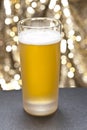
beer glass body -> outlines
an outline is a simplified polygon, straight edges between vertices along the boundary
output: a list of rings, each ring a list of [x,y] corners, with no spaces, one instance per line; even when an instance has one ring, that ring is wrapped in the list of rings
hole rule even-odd
[[[25,19],[19,22],[18,27],[18,37],[19,41],[20,57],[21,66],[22,84],[23,102],[23,106],[25,111],[32,115],[41,116],[43,116],[51,114],[57,110],[58,106],[58,94],[59,89],[58,87],[59,83],[60,63],[60,23],[54,19],[50,18],[33,18],[29,19]]]

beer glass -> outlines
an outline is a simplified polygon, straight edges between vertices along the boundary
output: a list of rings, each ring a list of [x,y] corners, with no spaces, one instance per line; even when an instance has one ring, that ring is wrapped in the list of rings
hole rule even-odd
[[[58,106],[58,93],[59,89],[58,86],[59,82],[60,60],[60,39],[61,41],[60,30],[61,26],[59,21],[54,19],[54,18],[43,17],[40,17],[36,18],[29,18],[19,21],[18,26],[18,37],[19,43],[20,57],[21,67],[22,83],[23,103],[23,107],[26,112],[32,115],[38,116],[42,116],[49,115],[53,113],[57,110]]]

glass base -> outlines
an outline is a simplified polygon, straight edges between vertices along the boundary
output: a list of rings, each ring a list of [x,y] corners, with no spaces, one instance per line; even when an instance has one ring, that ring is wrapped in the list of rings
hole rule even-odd
[[[49,115],[53,113],[57,110],[58,106],[58,101],[51,101],[45,102],[47,101],[43,102],[38,102],[34,101],[36,102],[32,101],[30,102],[24,102],[24,106],[23,104],[24,108],[24,110],[28,113],[35,116],[45,116]]]

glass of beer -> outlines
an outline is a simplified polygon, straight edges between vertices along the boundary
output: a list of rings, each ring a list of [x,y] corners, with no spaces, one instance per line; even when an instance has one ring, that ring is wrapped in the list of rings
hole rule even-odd
[[[54,19],[54,18],[43,17],[40,17],[36,18],[29,18],[19,21],[18,26],[18,37],[19,43],[20,57],[21,67],[22,83],[23,103],[23,107],[26,112],[32,115],[38,116],[42,116],[49,115],[53,113],[57,110],[58,106],[58,93],[59,89],[58,87],[59,83],[60,65],[60,39],[61,41],[60,30],[61,26],[59,21]]]

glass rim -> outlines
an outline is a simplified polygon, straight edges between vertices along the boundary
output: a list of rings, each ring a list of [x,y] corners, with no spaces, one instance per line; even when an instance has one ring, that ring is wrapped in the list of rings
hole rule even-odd
[[[56,18],[44,17],[33,17],[31,18],[27,18],[23,19],[18,22],[18,26],[21,26],[26,28],[35,29],[40,29],[41,27],[41,29],[45,28],[49,28],[47,29],[56,27],[60,26],[61,23],[60,20],[54,19]],[[51,25],[45,26],[37,26],[25,25],[23,24],[27,21],[29,21],[30,20],[31,21],[38,20],[36,21],[41,20],[45,20],[55,22],[55,24],[54,24],[50,26]]]

